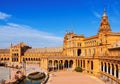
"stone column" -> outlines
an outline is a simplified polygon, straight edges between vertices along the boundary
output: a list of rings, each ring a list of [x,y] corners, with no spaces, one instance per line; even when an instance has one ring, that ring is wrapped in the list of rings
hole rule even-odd
[[[59,64],[60,64],[58,59],[58,72],[59,70]]]
[[[106,73],[108,73],[108,67],[106,63]]]
[[[118,75],[119,73],[118,78],[119,80],[120,78],[120,70],[118,70]]]
[[[75,58],[75,65],[77,68],[77,60]]]
[[[70,64],[68,59],[68,71],[69,69],[69,64]]]
[[[79,67],[81,67],[81,60],[79,60]]]
[[[112,75],[112,68],[110,68],[110,75]]]
[[[64,63],[63,59],[61,65],[62,63],[62,67],[61,67],[63,71],[64,67]]]
[[[114,77],[116,77],[116,69],[114,69]]]
[[[63,63],[63,67],[62,67],[64,71],[64,61],[65,63],[64,59],[62,65]]]
[[[53,60],[53,71],[55,71],[55,64],[54,61],[56,60]]]
[[[109,75],[109,71],[108,73],[109,69],[107,65],[107,72]]]
[[[103,72],[105,72],[105,65],[103,63]]]
[[[100,71],[102,71],[101,68],[102,65],[100,65]]]
[[[83,64],[81,59],[81,61],[81,69],[83,66],[82,67]]]

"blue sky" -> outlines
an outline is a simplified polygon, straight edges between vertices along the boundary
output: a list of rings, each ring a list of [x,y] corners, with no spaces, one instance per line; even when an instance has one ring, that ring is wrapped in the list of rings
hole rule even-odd
[[[0,48],[9,48],[10,43],[16,44],[20,42],[24,42],[29,45],[33,47],[51,47],[62,46],[63,40],[66,30],[70,31],[71,30],[78,34],[84,34],[86,37],[91,36],[97,34],[99,27],[104,8],[106,8],[107,14],[109,18],[110,25],[112,29],[113,32],[120,32],[120,0],[0,0]]]

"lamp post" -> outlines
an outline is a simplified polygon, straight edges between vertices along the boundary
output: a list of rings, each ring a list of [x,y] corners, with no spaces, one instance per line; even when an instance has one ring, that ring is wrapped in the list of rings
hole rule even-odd
[[[24,75],[26,75],[26,62],[27,61],[23,60],[23,67]]]
[[[9,66],[9,79],[11,79],[11,68]],[[10,65],[11,67],[11,62]]]

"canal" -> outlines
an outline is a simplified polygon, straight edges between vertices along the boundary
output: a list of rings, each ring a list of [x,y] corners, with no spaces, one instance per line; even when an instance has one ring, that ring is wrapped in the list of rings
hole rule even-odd
[[[3,80],[7,81],[10,80],[11,74],[9,74],[13,71],[12,70],[11,68],[1,67],[0,68],[0,81]],[[35,80],[37,81],[32,80],[32,81],[26,78],[21,84],[41,84],[40,81],[41,80]],[[1,84],[1,83],[0,82],[0,84]]]
[[[41,80],[32,80],[26,79],[20,84],[41,84],[40,81]]]

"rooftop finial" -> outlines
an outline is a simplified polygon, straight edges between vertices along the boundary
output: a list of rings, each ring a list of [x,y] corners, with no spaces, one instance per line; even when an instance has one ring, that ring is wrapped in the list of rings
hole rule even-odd
[[[12,46],[12,41],[10,44],[11,48]]]
[[[68,30],[66,30],[65,34],[68,34]]]
[[[73,27],[72,23],[70,26],[70,32],[73,33],[72,27]]]
[[[104,11],[103,16],[107,16],[106,13],[106,9],[104,7]]]

